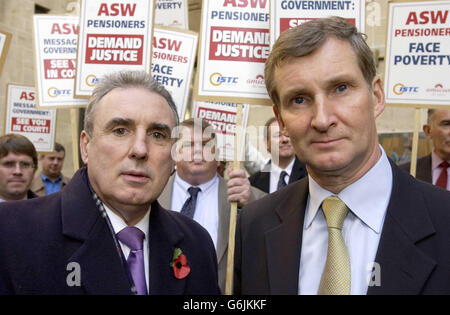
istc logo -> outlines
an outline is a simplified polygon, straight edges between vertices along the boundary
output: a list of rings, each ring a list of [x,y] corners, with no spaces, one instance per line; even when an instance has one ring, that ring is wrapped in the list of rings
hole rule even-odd
[[[238,82],[238,77],[230,77],[222,76],[222,74],[215,72],[217,73],[213,73],[210,77],[210,83],[215,86],[218,86],[222,84],[237,84]]]
[[[88,75],[86,78],[86,83],[87,85],[92,87],[96,85],[99,81],[99,79],[94,75]]]
[[[419,87],[408,87],[401,83],[397,83],[399,84],[394,85],[393,90],[395,94],[400,95],[404,94],[405,93],[418,93],[419,91]]]
[[[71,93],[71,91],[69,90],[60,90],[54,87],[52,87],[48,89],[48,95],[51,97],[55,97],[65,95],[70,95]]]

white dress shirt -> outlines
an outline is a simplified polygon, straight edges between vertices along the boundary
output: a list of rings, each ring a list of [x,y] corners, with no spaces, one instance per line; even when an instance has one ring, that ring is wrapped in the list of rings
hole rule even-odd
[[[202,190],[198,193],[197,198],[196,207],[193,219],[205,228],[209,233],[213,241],[215,247],[217,250],[218,226],[219,222],[218,205],[218,193],[219,179],[216,174],[212,179],[207,182],[195,187],[198,187]],[[190,196],[188,189],[191,185],[179,177],[177,173],[175,173],[171,202],[171,209],[175,211],[180,212],[185,202]]]
[[[383,225],[392,190],[392,169],[385,153],[381,146],[382,155],[378,161],[365,175],[342,191],[337,195],[347,206],[350,210],[344,221],[342,234],[349,253],[351,268],[351,295],[366,295],[370,280]],[[326,261],[328,242],[328,230],[326,220],[321,207],[323,200],[334,194],[321,187],[309,175],[309,193],[304,222],[299,277],[299,294],[317,294],[321,277]]]
[[[279,166],[274,164],[273,162],[271,163],[270,182],[270,193],[277,191],[279,178],[282,171],[286,171],[287,175],[285,176],[285,180],[286,184],[288,184],[292,171],[295,160],[295,156],[288,166],[284,169],[280,168]]]
[[[441,168],[440,164],[445,161],[439,157],[435,152],[434,149],[431,154],[431,159],[432,179],[432,183],[435,185],[442,171],[442,166]],[[450,191],[450,167],[448,167],[447,170],[447,184],[446,189]]]
[[[137,228],[141,230],[145,235],[144,242],[143,240],[144,260],[145,274],[147,290],[148,292],[149,286],[149,245],[148,243],[149,219],[151,208],[146,214],[135,226]],[[115,213],[110,209],[103,203],[106,212],[116,235],[123,229],[127,227],[127,225],[122,218]],[[125,258],[127,260],[131,249],[125,244],[118,240]]]

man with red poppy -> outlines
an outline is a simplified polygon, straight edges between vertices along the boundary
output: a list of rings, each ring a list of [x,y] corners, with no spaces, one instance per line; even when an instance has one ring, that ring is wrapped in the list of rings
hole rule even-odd
[[[95,88],[86,111],[84,128],[80,140],[81,157],[88,168],[79,169],[62,191],[32,200],[0,205],[0,294],[140,294],[187,294],[192,295],[219,294],[216,257],[213,243],[207,231],[197,223],[183,215],[165,209],[156,201],[167,181],[173,168],[171,133],[178,123],[177,109],[169,92],[144,71],[126,71],[105,75]]]

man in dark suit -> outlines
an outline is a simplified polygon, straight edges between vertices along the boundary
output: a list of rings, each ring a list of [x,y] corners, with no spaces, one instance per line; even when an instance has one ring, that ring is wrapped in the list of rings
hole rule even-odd
[[[427,123],[423,126],[423,130],[427,136],[433,143],[433,149],[432,153],[418,159],[416,167],[416,178],[435,185],[445,189],[450,190],[450,166],[450,110],[446,109],[429,109]],[[406,163],[399,166],[405,171],[409,173],[411,163]]]
[[[251,185],[267,193],[271,193],[306,176],[307,174],[305,165],[295,156],[295,152],[290,141],[289,137],[281,132],[276,118],[272,117],[265,123],[265,138],[268,152],[271,154],[271,160],[264,167],[261,171],[257,172],[249,177]]]
[[[308,177],[250,204],[241,211],[237,228],[235,267],[234,294],[450,294],[450,249],[448,245],[450,217],[450,193],[413,179],[390,162],[378,141],[375,120],[384,111],[385,99],[381,81],[377,75],[372,52],[356,28],[344,18],[331,17],[306,22],[281,34],[274,46],[266,63],[265,74],[266,85],[281,127],[288,133],[297,154],[307,166]]]
[[[80,145],[82,158],[87,167],[77,171],[70,183],[60,192],[32,200],[0,205],[0,294],[220,294],[217,282],[217,264],[214,247],[207,231],[194,221],[180,214],[163,209],[156,200],[166,184],[173,167],[171,156],[171,132],[178,122],[176,108],[169,93],[145,72],[122,72],[106,75],[95,88],[86,111],[84,129],[81,134]]]

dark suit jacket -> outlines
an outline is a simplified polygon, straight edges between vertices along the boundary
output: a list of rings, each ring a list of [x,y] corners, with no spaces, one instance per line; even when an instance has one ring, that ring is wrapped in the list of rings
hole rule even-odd
[[[86,169],[78,171],[63,191],[48,196],[25,201],[13,202],[0,204],[0,294],[130,294],[131,285],[124,265],[118,254],[106,222],[94,202],[89,188]],[[217,264],[214,246],[207,231],[194,221],[182,215],[164,209],[155,201],[151,207],[149,227],[149,247],[150,257],[149,264],[149,294],[220,294],[217,282]],[[189,275],[181,280],[175,278],[173,270],[169,265],[173,258],[174,249],[181,248],[191,269]],[[69,286],[67,280],[74,276],[73,262],[78,264],[81,277],[81,285]]]
[[[39,197],[39,196],[35,194],[32,190],[28,190],[27,193],[27,199],[31,199]]]
[[[450,192],[416,180],[391,163],[393,171],[393,188],[375,260],[381,268],[381,286],[370,286],[367,294],[450,294]],[[308,180],[305,178],[249,205],[241,211],[237,227],[234,290],[234,294],[298,294],[298,286],[303,223],[308,195]]]
[[[265,171],[261,171],[257,172],[249,177],[249,180],[252,186],[256,187],[265,192],[268,193],[270,192],[270,162],[264,167]],[[305,164],[304,164],[295,157],[295,161],[293,167],[292,172],[289,178],[289,184],[290,184],[306,176],[307,176],[307,172]]]
[[[432,183],[432,172],[431,168],[432,168],[431,154],[418,159],[417,158],[416,171],[416,178],[423,181],[430,183]],[[407,172],[409,175],[410,171],[410,167],[411,163],[410,162],[408,163],[402,164],[401,163],[400,168]]]

